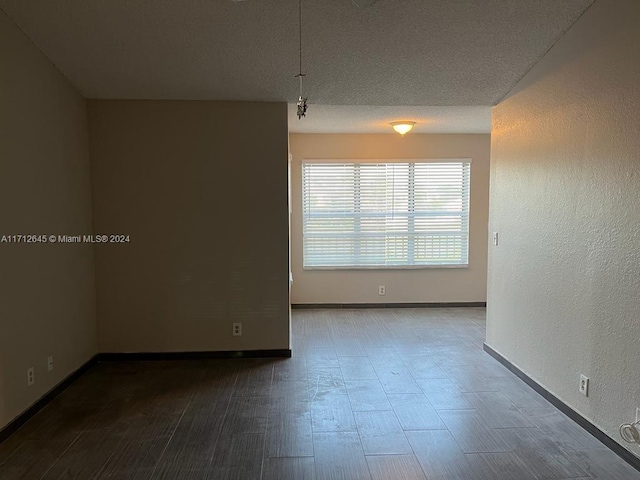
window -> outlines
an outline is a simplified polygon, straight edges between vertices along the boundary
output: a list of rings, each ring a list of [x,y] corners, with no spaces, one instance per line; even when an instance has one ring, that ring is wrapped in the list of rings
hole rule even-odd
[[[466,266],[468,262],[468,225],[470,160],[404,163],[303,163],[303,268],[381,268],[435,266]]]

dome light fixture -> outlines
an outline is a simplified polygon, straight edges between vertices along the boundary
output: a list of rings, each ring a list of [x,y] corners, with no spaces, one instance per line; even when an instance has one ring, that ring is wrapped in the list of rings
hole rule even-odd
[[[414,128],[416,122],[412,121],[398,121],[396,122],[391,122],[390,124],[394,130],[402,136],[403,136]]]

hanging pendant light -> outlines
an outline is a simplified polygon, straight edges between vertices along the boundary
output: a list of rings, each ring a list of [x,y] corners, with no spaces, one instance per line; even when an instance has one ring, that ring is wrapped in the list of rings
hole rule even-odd
[[[301,4],[302,0],[299,0],[299,73],[295,77],[299,78],[299,87],[300,91],[298,100],[297,105],[297,115],[299,119],[306,116],[307,106],[307,97],[304,97],[303,92],[303,78],[307,75],[302,72],[302,8]]]

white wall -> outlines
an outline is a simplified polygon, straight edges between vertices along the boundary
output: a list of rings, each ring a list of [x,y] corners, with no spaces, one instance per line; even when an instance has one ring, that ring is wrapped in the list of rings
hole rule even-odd
[[[144,352],[289,349],[287,150],[287,105],[276,103],[183,101],[89,101],[89,107],[95,232],[130,234],[130,244],[96,246],[96,257],[99,345],[101,352]],[[243,322],[243,336],[232,337],[232,322]]]
[[[86,102],[8,17],[0,12],[0,235],[25,234],[91,234],[91,200],[86,110]],[[96,353],[96,336],[93,251],[90,245],[68,244],[0,244],[0,429]],[[35,368],[35,384],[27,389],[26,372],[29,367]],[[47,358],[54,355],[54,371],[47,372]]]
[[[292,155],[292,236],[291,240],[293,281],[291,296],[293,304],[324,303],[391,303],[414,302],[484,302],[486,298],[486,270],[490,135],[439,135],[409,134],[404,137],[394,134],[290,134],[290,151]],[[464,269],[436,268],[401,270],[302,270],[302,216],[301,163],[307,159],[389,160],[400,159],[427,159],[432,158],[471,158],[470,223],[469,267]],[[386,285],[386,296],[378,296],[378,285]]]
[[[598,0],[493,112],[490,229],[501,232],[500,246],[490,247],[487,343],[618,441],[618,425],[635,419],[635,408],[640,405],[640,225],[640,93],[640,2],[633,0]],[[580,372],[591,378],[590,397],[586,398],[577,392]]]

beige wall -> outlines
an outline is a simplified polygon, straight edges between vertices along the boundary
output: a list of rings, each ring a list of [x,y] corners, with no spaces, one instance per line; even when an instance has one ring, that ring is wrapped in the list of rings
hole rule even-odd
[[[404,137],[392,134],[290,134],[290,148],[292,156],[292,236],[291,240],[293,281],[291,299],[293,304],[318,303],[384,303],[417,302],[483,302],[486,298],[486,270],[490,135],[437,135],[409,134]],[[395,270],[302,270],[302,217],[301,164],[303,160],[320,159],[374,160],[430,159],[434,158],[471,158],[470,240],[468,268],[438,268]],[[378,296],[379,285],[386,285],[386,296]]]
[[[633,0],[598,0],[541,61],[494,110],[492,140],[491,229],[501,232],[500,246],[490,248],[487,343],[618,441],[618,425],[635,419],[635,408],[640,405],[640,346],[640,77],[640,2]],[[588,399],[577,392],[580,372],[590,377],[590,394]]]
[[[96,232],[130,234],[130,244],[96,246],[96,253],[99,347],[101,352],[142,352],[278,349],[289,348],[287,158],[287,104],[271,103],[185,101],[89,101],[89,107],[94,203],[94,227]],[[243,322],[243,337],[232,337],[232,322]]]
[[[85,101],[59,72],[0,10],[0,235],[21,234],[91,234],[91,199]],[[32,244],[0,244],[0,429],[96,353],[95,310],[93,252],[90,245]],[[35,368],[35,385],[27,388],[26,372],[30,366]],[[47,372],[48,355],[54,355],[54,371]]]

